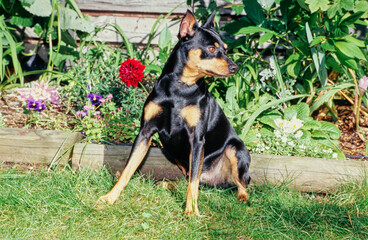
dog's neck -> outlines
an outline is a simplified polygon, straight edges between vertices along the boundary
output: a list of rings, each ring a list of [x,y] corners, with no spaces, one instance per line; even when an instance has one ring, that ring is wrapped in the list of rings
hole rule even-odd
[[[167,61],[162,71],[162,73],[158,80],[158,81],[166,75],[172,75],[178,76],[174,80],[186,85],[189,87],[193,87],[199,83],[202,85],[201,81],[205,75],[205,74],[198,72],[195,66],[188,64],[188,52],[183,50],[184,46],[182,46],[183,42],[179,41],[174,48]]]

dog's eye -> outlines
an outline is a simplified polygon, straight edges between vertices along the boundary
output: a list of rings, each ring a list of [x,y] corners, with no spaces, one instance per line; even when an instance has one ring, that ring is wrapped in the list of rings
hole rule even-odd
[[[208,47],[208,51],[211,53],[214,53],[216,49],[214,48],[216,47]]]

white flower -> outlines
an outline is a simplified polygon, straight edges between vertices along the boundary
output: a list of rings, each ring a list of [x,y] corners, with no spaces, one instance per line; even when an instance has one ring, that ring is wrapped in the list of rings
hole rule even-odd
[[[337,159],[338,155],[337,153],[333,153],[332,156],[332,158]]]
[[[257,132],[256,137],[260,138],[262,136],[260,135],[262,134],[258,133]]]
[[[287,142],[287,137],[286,136],[282,136],[281,139],[282,142],[285,143]]]
[[[299,139],[301,136],[302,138],[303,132],[299,130],[298,130],[294,136],[295,136],[295,138]]]
[[[303,120],[297,119],[295,114],[290,121],[283,119],[279,118],[274,120],[274,122],[279,130],[281,130],[281,132],[289,134],[293,133],[299,130],[303,125]]]
[[[281,138],[281,132],[278,130],[274,130],[274,134],[277,138]]]
[[[277,127],[282,129],[283,128],[285,124],[285,120],[284,120],[280,118],[276,119],[275,118],[274,123],[275,123]]]
[[[296,116],[295,114],[291,120],[286,122],[284,129],[285,132],[288,133],[293,133],[300,129],[303,125],[303,121],[299,119],[296,118]]]
[[[299,146],[300,149],[304,151],[306,148],[307,147],[303,144]]]
[[[292,148],[293,147],[295,146],[295,143],[292,141],[290,141],[289,144]]]
[[[275,142],[276,145],[280,145],[280,143],[279,142]]]
[[[265,149],[268,150],[271,148],[269,146],[265,146]]]

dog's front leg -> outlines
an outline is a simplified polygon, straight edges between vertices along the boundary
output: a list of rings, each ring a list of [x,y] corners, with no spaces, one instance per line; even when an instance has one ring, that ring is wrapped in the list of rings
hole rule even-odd
[[[127,185],[130,179],[138,168],[142,162],[150,146],[151,141],[152,137],[145,137],[141,130],[135,141],[130,155],[127,164],[117,182],[114,186],[106,195],[102,196],[99,200],[109,204],[113,204],[117,199],[120,195],[122,191]]]
[[[187,196],[185,213],[188,217],[193,215],[200,216],[198,208],[198,201],[199,185],[200,177],[202,170],[204,154],[204,140],[198,139],[193,139],[192,143],[190,156],[189,163],[189,181],[187,191]]]

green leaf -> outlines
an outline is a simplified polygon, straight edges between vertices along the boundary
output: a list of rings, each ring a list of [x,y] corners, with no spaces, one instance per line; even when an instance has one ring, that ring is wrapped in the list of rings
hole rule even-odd
[[[58,9],[60,20],[60,25],[61,29],[66,30],[71,29],[89,33],[93,31],[94,27],[93,22],[87,20],[79,17],[77,13],[73,10],[59,5]]]
[[[302,102],[295,105],[292,105],[286,109],[284,115],[286,119],[291,120],[294,115],[295,117],[295,114],[298,119],[305,121],[309,120],[310,111],[309,108],[308,104]]]
[[[30,18],[26,18],[18,16],[12,16],[10,20],[9,19],[10,24],[14,25],[18,25],[26,27],[31,27],[33,23],[33,19],[32,17]]]
[[[259,4],[257,0],[243,0],[243,6],[248,18],[256,25],[261,25],[266,18],[266,17],[260,4]]]
[[[345,37],[345,40],[349,43],[351,43],[359,47],[360,47],[364,48],[365,46],[365,45],[364,41],[358,39],[352,36],[349,35]]]
[[[352,14],[346,18],[341,21],[340,24],[343,25],[348,26],[355,23],[356,21],[360,19],[365,12],[357,12],[353,14]]]
[[[259,45],[261,45],[266,42],[268,41],[273,37],[273,33],[272,32],[268,32],[266,33],[259,38]]]
[[[317,10],[326,11],[329,7],[329,1],[327,0],[306,0],[305,3],[307,3],[309,5],[309,9],[310,9],[312,13],[319,11]]]
[[[322,126],[321,125],[319,121],[312,120],[304,122],[302,129],[307,130],[318,129]]]
[[[301,67],[301,61],[296,61],[288,65],[287,66],[287,73],[292,77],[297,78],[297,77],[299,74]]]
[[[335,44],[336,48],[342,52],[345,55],[352,58],[357,58],[362,60],[366,60],[366,59],[363,53],[360,48],[356,45],[350,42],[351,43],[344,41],[336,41]]]
[[[287,71],[289,75],[296,78],[299,74],[301,66],[301,64],[302,54],[301,54],[298,52],[295,53],[289,56],[290,57],[286,60],[285,65],[287,65]]]
[[[32,5],[33,4],[35,0],[20,0],[21,3],[23,7],[25,6],[29,6],[28,7]]]
[[[366,13],[361,17],[364,18],[368,18],[368,1],[364,0],[365,1],[360,1],[356,2],[355,8],[355,12],[360,11],[362,11]]]
[[[297,0],[297,1],[300,6],[306,10],[309,10],[309,8],[305,1],[306,0]]]
[[[61,37],[62,41],[68,45],[73,46],[75,48],[79,47],[78,46],[75,40],[70,34],[68,31],[62,31],[61,33]]]
[[[331,138],[336,140],[340,138],[341,134],[341,133],[338,127],[332,123],[331,122],[321,121],[321,128],[319,130],[329,135]]]
[[[330,40],[322,42],[323,43],[319,46],[321,46],[323,50],[328,51],[336,51],[332,40]]]
[[[270,30],[266,28],[254,26],[246,26],[248,27],[243,27],[239,29],[238,30],[238,31],[234,33],[234,35],[247,34],[259,33],[263,32],[267,33],[271,33],[276,36],[279,36],[279,34],[274,31]]]
[[[341,62],[339,63],[349,68],[351,68],[355,70],[359,69],[358,68],[357,61],[356,63],[355,59],[349,57],[344,54],[340,51],[337,51],[336,53],[337,59]]]
[[[244,27],[253,26],[253,22],[252,24],[248,19],[241,18],[240,20],[234,21],[233,21],[229,23],[224,26],[224,30],[228,33],[232,35],[235,35],[239,30],[240,29]]]
[[[309,44],[310,46],[314,46],[320,44],[322,42],[326,41],[326,37],[324,36],[318,36],[314,38]]]
[[[318,77],[320,81],[322,86],[326,86],[327,82],[327,72],[325,64],[325,56],[324,52],[323,52],[319,49],[321,48],[311,47],[311,51],[312,55],[313,63],[317,71]],[[305,23],[305,28],[308,42],[310,45],[313,40],[313,38],[308,22]]]
[[[40,36],[43,31],[43,29],[39,23],[36,23],[34,27],[34,31],[37,36]]]
[[[172,36],[170,31],[167,25],[166,25],[159,35],[159,39],[158,44],[160,48],[160,49],[164,49],[166,47],[171,47],[172,41]]]
[[[258,131],[254,129],[251,129],[247,134],[243,140],[244,142],[247,146],[248,147],[253,148],[251,147],[256,147],[259,141],[258,137],[256,136]]]
[[[313,130],[315,131],[311,132],[311,136],[312,138],[316,138],[321,139],[319,138],[326,139],[330,137],[325,133],[319,130]]]
[[[237,14],[235,15],[240,15],[243,11],[244,9],[242,5],[238,5],[232,4],[234,5],[231,5],[232,10]]]
[[[354,8],[354,0],[341,0],[339,1],[341,8],[342,8],[348,11],[352,11]]]
[[[33,4],[29,6],[23,5],[24,9],[25,9],[32,14],[38,16],[43,17],[47,17],[51,15],[53,9],[52,8],[51,1],[49,0],[34,0]]]
[[[277,127],[274,121],[276,119],[281,118],[281,117],[280,113],[279,115],[275,114],[268,114],[259,118],[256,119],[261,122],[261,123],[269,126],[275,129],[277,128]]]
[[[315,101],[310,109],[311,114],[312,113],[316,110],[323,104],[326,102],[332,97],[339,91],[346,88],[350,88],[356,86],[352,83],[348,82],[344,82],[344,83],[337,85],[333,85],[328,91],[316,101]]]
[[[337,56],[334,54],[328,56],[326,61],[326,65],[328,68],[332,68],[335,72],[336,71],[340,73],[343,73],[343,69],[341,63],[336,60],[334,56]]]

